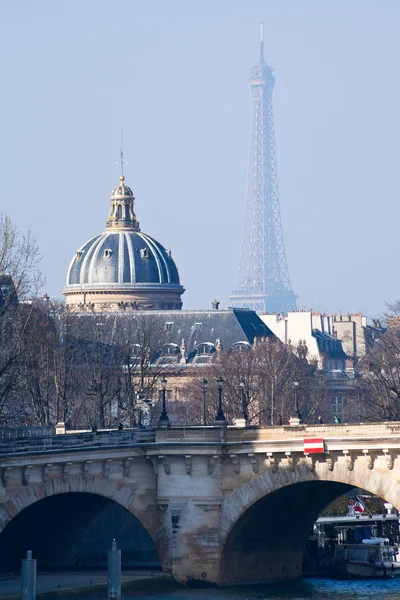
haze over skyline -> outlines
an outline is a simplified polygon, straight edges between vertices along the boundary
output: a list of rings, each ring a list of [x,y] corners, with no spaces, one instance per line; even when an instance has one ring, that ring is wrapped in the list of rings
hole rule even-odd
[[[391,0],[379,4],[368,0],[329,4],[311,0],[281,3],[256,0],[249,4],[233,0],[195,2],[151,0],[147,3],[96,1],[62,3],[24,0],[17,5],[0,1],[0,60],[4,88],[1,99],[0,158],[3,192],[1,211],[10,215],[22,232],[31,227],[42,250],[47,293],[61,298],[68,265],[76,249],[104,228],[108,214],[110,192],[119,179],[120,130],[124,131],[125,176],[136,197],[135,208],[142,230],[172,250],[185,289],[184,308],[209,308],[215,296],[225,308],[235,283],[244,217],[251,95],[248,84],[249,70],[259,57],[259,24],[264,21],[265,59],[275,70],[274,113],[281,209],[287,258],[293,290],[298,294],[298,305],[331,312],[361,311],[372,316],[385,311],[385,302],[400,299],[397,275],[399,253],[397,240],[400,209],[397,199],[400,134],[398,69],[400,4]]]

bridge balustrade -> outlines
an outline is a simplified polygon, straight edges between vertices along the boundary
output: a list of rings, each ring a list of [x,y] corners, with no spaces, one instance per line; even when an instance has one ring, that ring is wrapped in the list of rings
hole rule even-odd
[[[77,449],[129,446],[142,443],[151,443],[155,441],[155,434],[154,430],[125,430],[121,431],[113,430],[95,432],[75,433],[63,435],[54,435],[39,437],[29,437],[0,439],[0,454],[16,454],[31,453],[35,452],[40,453],[47,451],[67,451]]]

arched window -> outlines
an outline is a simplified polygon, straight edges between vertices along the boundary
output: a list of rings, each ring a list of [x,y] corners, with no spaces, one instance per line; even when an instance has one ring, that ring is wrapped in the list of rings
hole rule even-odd
[[[122,205],[119,204],[118,207],[117,213],[117,217],[118,219],[122,219]]]
[[[140,354],[140,345],[138,344],[133,344],[131,350],[131,360],[134,361]]]
[[[231,348],[232,351],[241,352],[248,350],[250,347],[250,346],[249,342],[245,341],[241,341],[234,343]]]
[[[177,345],[172,343],[170,343],[165,345],[164,345],[162,349],[162,355],[165,356],[173,356],[178,354],[179,353],[179,349]]]
[[[196,349],[196,353],[199,355],[204,354],[211,354],[216,351],[215,350],[215,345],[209,342],[205,342],[200,344],[199,344]]]

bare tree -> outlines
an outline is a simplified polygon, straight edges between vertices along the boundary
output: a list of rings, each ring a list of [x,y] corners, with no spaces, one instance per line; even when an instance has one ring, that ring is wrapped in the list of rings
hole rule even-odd
[[[154,314],[152,315],[139,310],[133,310],[119,316],[117,322],[117,339],[120,370],[119,375],[120,386],[119,403],[121,417],[130,423],[140,425],[144,403],[154,402],[161,378],[168,373],[169,363],[169,356],[166,350],[170,341],[170,333],[165,327],[165,323]]]
[[[217,378],[223,378],[223,410],[228,422],[247,416],[251,425],[279,425],[286,424],[295,411],[295,381],[299,384],[297,390],[300,413],[304,422],[314,421],[320,413],[325,402],[327,391],[323,380],[316,375],[315,368],[308,365],[307,361],[298,359],[290,349],[275,338],[264,338],[256,341],[253,347],[244,347],[220,353],[207,369],[206,416],[207,423],[211,424],[215,418],[218,404],[218,395]],[[175,420],[182,422],[185,418],[187,423],[198,424],[203,423],[203,395],[202,380],[206,369],[202,369],[185,388],[187,398],[170,406],[169,411]]]
[[[375,341],[373,346],[360,363],[361,380],[358,387],[359,396],[362,400],[365,417],[371,420],[398,420],[400,416],[400,327],[396,325],[388,328],[386,332]]]
[[[30,230],[25,234],[21,234],[16,226],[8,216],[0,214],[0,274],[2,278],[9,278],[10,288],[6,293],[2,290],[2,299],[1,314],[5,312],[16,296],[19,299],[32,298],[36,296],[44,283],[44,278],[39,268],[41,257],[37,241]]]

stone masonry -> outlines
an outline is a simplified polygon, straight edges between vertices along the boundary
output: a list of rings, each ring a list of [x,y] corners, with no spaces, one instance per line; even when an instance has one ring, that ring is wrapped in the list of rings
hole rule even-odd
[[[364,488],[400,508],[400,423],[380,423],[374,424],[254,428],[197,427],[147,431],[130,430],[93,433],[71,433],[32,439],[19,439],[0,443],[0,532],[24,509],[45,498],[72,492],[83,492],[100,495],[116,502],[132,513],[146,529],[155,544],[163,570],[171,573],[180,581],[198,580],[223,585],[246,582],[300,577],[303,551],[311,526],[324,506],[352,487]],[[316,455],[304,454],[304,438],[324,438],[325,453]]]

